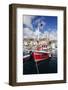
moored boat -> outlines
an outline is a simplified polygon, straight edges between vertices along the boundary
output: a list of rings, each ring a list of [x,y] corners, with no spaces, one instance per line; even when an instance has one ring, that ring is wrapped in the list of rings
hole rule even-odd
[[[34,59],[36,62],[49,59],[51,56],[51,54],[47,48],[39,48],[38,50],[34,50],[32,53],[32,55]]]

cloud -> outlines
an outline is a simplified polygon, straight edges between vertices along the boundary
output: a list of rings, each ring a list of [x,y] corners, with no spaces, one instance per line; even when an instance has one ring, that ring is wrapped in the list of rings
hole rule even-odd
[[[34,38],[35,35],[34,34],[33,30],[32,30],[28,28],[24,28],[23,34],[24,36],[24,38]]]
[[[39,38],[43,39],[44,38],[49,38],[51,40],[57,40],[57,31],[52,31],[52,29],[49,33],[49,31],[45,31],[44,33],[38,32],[38,30],[34,31],[31,29],[27,27],[26,27],[22,30],[25,30],[23,32],[24,38],[30,38],[37,39],[38,38],[38,34],[39,34]]]
[[[50,40],[57,40],[57,32],[53,31],[51,32],[49,38],[50,36]]]
[[[31,22],[34,17],[35,16],[25,15],[23,17],[23,24],[24,24],[28,27],[32,28],[32,26]]]

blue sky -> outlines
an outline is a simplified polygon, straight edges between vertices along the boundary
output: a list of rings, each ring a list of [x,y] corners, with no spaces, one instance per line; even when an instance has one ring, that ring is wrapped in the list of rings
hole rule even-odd
[[[36,31],[36,30],[39,25],[40,32],[44,33],[45,31],[52,32],[50,31],[55,31],[56,33],[57,29],[57,17],[55,16],[36,16],[26,15],[22,17],[24,18],[23,22],[23,28],[27,27],[28,28],[34,31]]]

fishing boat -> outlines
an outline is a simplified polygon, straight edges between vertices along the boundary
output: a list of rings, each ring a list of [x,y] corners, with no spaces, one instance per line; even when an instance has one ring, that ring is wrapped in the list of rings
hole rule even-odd
[[[37,40],[36,38],[37,42],[37,46],[36,50],[33,51],[32,54],[33,57],[36,62],[49,59],[51,56],[51,54],[48,48],[48,47],[47,43],[46,45],[44,40],[44,44],[42,42],[41,47],[39,43],[40,43],[40,35],[41,37],[40,33],[40,29],[39,29],[42,24],[40,23],[39,22],[38,27],[36,31]]]
[[[33,57],[36,62],[46,60],[50,58],[51,56],[51,54],[47,48],[41,48],[43,49],[35,50],[33,51],[32,54]]]

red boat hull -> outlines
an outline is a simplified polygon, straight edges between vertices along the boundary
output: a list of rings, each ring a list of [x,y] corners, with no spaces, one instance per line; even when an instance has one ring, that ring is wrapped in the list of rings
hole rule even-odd
[[[35,52],[33,52],[32,55],[35,60],[35,61],[39,61],[46,60],[49,58],[49,54],[47,53]]]

